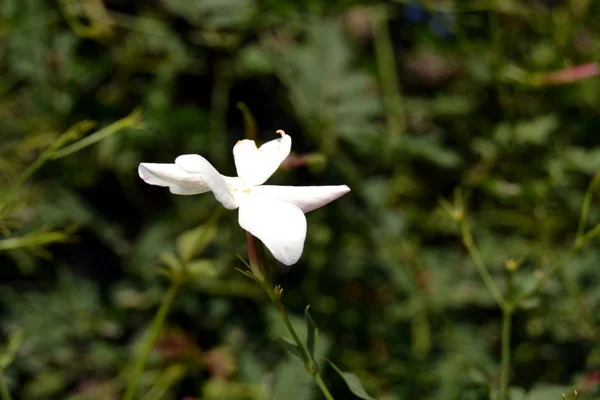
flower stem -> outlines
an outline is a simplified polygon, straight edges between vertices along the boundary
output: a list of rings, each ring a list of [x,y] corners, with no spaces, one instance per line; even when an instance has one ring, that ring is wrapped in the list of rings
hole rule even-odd
[[[538,293],[543,287],[548,280],[564,267],[564,265],[574,257],[586,243],[600,234],[600,224],[598,224],[584,235],[579,237],[575,244],[545,271],[543,275],[538,279],[532,289],[521,295],[514,303],[518,304],[523,300]]]
[[[334,400],[333,396],[330,393],[328,389],[323,381],[321,377],[317,372],[315,375],[315,379],[319,387],[327,400]]]
[[[154,319],[150,330],[146,335],[141,351],[137,359],[131,376],[129,380],[126,392],[122,400],[132,400],[136,392],[140,379],[145,367],[149,355],[156,340],[162,329],[165,319],[178,291],[181,281],[178,277],[173,277],[172,283],[164,297]]]
[[[255,238],[251,234],[247,232],[247,239],[249,262],[252,272],[255,276],[255,280],[259,285],[267,294],[280,315],[289,333],[292,337],[299,350],[306,369],[313,377],[323,394],[327,400],[334,400],[334,399],[318,372],[317,366],[313,363],[312,359],[303,343],[293,327],[288,315],[281,301],[281,291],[276,293],[270,280],[270,275],[261,266],[259,261]],[[258,277],[255,269],[260,274]]]
[[[0,396],[2,400],[12,400],[12,397],[6,386],[6,383],[4,375],[4,371],[0,371]]]
[[[285,309],[278,296],[274,294],[272,290],[267,292],[274,305],[279,312],[289,333],[300,350],[306,369],[313,377],[327,400],[334,400],[334,399],[318,372],[315,365],[313,366],[312,360],[309,354],[292,325]]]
[[[501,341],[502,339],[501,367],[500,388],[498,400],[506,400],[507,396],[510,378],[509,379],[510,371],[510,367],[511,359],[510,361],[511,331],[511,326],[513,310],[511,306],[503,307],[502,333]]]
[[[459,224],[463,243],[468,250],[470,256],[488,289],[501,309],[503,314],[501,339],[502,341],[500,386],[498,400],[506,400],[509,386],[511,341],[510,340],[512,316],[514,308],[513,303],[509,302],[505,299],[487,268],[475,243],[465,218],[464,217],[457,220]],[[509,274],[509,292],[512,290],[511,285],[511,278]]]
[[[589,212],[593,195],[593,191],[600,180],[600,174],[596,174],[590,183],[584,197],[584,200],[582,205],[576,238],[576,242],[584,236],[585,226]]]
[[[459,222],[460,229],[463,243],[467,249],[472,260],[485,284],[499,306],[503,309],[507,308],[507,303],[488,270],[474,242],[474,240],[464,217]]]

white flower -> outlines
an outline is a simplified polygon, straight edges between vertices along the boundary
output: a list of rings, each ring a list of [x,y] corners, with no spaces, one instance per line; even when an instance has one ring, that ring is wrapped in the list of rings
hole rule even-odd
[[[262,185],[275,171],[291,151],[291,137],[280,130],[281,138],[265,143],[259,149],[252,140],[239,140],[233,149],[233,153],[238,177],[229,177],[221,175],[207,160],[199,155],[189,154],[177,157],[174,164],[140,163],[138,171],[139,175],[147,184],[168,187],[173,194],[190,195],[212,191],[215,197],[226,208],[231,210],[239,208],[239,223],[241,227],[262,241],[276,259],[289,266],[297,262],[302,254],[307,228],[304,214],[320,207],[351,191],[346,185],[334,186],[309,186],[303,187]]]

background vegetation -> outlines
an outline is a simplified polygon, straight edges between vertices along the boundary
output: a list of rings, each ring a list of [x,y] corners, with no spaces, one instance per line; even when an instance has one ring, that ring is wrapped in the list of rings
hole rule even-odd
[[[285,354],[272,339],[284,329],[275,311],[258,286],[237,271],[246,250],[236,213],[221,211],[212,196],[177,196],[143,183],[137,176],[138,162],[170,162],[181,153],[201,153],[223,173],[235,174],[231,148],[243,136],[269,141],[280,128],[292,135],[294,153],[270,182],[278,184],[348,184],[353,192],[331,205],[308,214],[309,234],[301,262],[289,269],[279,267],[276,281],[285,289],[282,300],[299,326],[307,303],[319,328],[319,353],[360,378],[368,392],[379,399],[488,399],[500,385],[503,313],[490,287],[513,303],[510,354],[511,399],[558,400],[577,389],[580,399],[598,399],[600,375],[600,254],[595,236],[600,218],[598,198],[600,83],[600,3],[588,0],[500,0],[355,2],[339,0],[3,0],[0,4],[0,326],[6,348],[0,361],[5,383],[15,399],[109,400],[121,398],[145,333],[167,291],[169,280],[159,272],[185,265],[188,272],[153,348],[136,399],[319,399],[321,395],[301,363]],[[323,364],[323,377],[338,400],[352,397],[340,376]]]

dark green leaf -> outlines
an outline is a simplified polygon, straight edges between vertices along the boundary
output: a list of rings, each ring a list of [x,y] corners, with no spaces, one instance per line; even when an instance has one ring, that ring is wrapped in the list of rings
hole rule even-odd
[[[285,349],[302,360],[303,362],[304,360],[302,354],[298,346],[285,337],[279,336],[274,340],[278,343]]]
[[[364,388],[357,375],[353,373],[341,371],[332,361],[328,361],[329,363],[344,380],[347,386],[352,393],[356,396],[362,399],[367,400],[376,400],[368,394]]]
[[[245,271],[239,268],[235,268],[237,271],[243,274],[251,279],[256,281],[257,280],[255,276],[250,272],[249,271]]]

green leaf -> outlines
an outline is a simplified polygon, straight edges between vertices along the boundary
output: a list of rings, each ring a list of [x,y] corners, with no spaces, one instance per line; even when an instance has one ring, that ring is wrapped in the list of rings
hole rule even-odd
[[[164,252],[159,255],[160,262],[166,266],[170,272],[175,273],[179,273],[182,271],[183,267],[181,263],[175,254],[171,252]]]
[[[305,317],[307,333],[306,343],[308,351],[312,361],[315,371],[318,371],[318,365],[315,359],[315,353],[316,345],[318,334],[318,330],[315,322],[310,315],[309,311],[310,305],[308,305],[305,310]]]
[[[531,120],[519,122],[515,127],[515,138],[518,143],[522,144],[543,145],[551,134],[559,127],[559,121],[555,115],[548,115],[546,116],[542,116]]]
[[[211,278],[217,276],[217,271],[214,264],[213,260],[204,259],[200,259],[189,262],[185,265],[185,269],[188,276],[198,279]]]
[[[249,271],[245,271],[241,269],[236,267],[235,270],[236,270],[241,273],[253,280],[258,282],[257,278],[250,272]]]
[[[6,369],[14,360],[23,342],[23,331],[19,329],[12,333],[9,338],[8,343],[4,352],[0,356],[0,370]]]
[[[178,253],[181,259],[184,263],[190,261],[201,253],[208,244],[212,241],[216,234],[216,226],[212,223],[206,223],[196,228],[186,231],[177,238],[176,244]]]
[[[302,360],[303,362],[304,360],[302,354],[300,350],[297,345],[285,337],[279,336],[274,340],[278,343],[285,349]]]
[[[367,400],[377,400],[369,395],[364,388],[357,375],[353,373],[341,371],[332,361],[328,360],[329,363],[344,380],[350,391],[356,396],[362,399]]]

